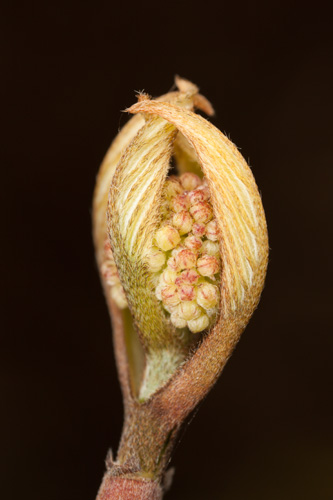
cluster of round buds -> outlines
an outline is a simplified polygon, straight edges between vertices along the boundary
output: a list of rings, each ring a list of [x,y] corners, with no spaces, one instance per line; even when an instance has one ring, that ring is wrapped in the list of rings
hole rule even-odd
[[[110,244],[108,237],[105,238],[104,245],[104,259],[100,269],[102,275],[106,284],[108,292],[111,296],[119,308],[123,309],[128,306],[124,290],[121,284],[116,266],[114,260]]]
[[[218,307],[219,297],[218,279],[220,275],[221,267],[217,225],[210,202],[210,194],[205,179],[201,180],[196,174],[186,173],[178,177],[172,176],[167,179],[164,190],[164,220],[155,235],[152,250],[148,260],[148,265],[151,271],[156,274],[156,295],[170,315],[170,319],[173,325],[178,328],[188,327],[193,333],[200,332],[211,326],[215,319]]]

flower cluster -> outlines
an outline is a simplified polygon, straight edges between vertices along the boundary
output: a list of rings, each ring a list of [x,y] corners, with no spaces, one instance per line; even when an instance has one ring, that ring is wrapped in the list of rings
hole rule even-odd
[[[155,290],[156,296],[162,303],[165,309],[170,315],[170,319],[173,325],[178,328],[188,327],[192,333],[202,332],[213,323],[217,312],[219,297],[218,280],[220,275],[221,267],[217,225],[210,202],[210,193],[205,179],[201,180],[198,176],[192,173],[186,173],[178,177],[172,176],[167,179],[164,189],[163,218],[162,224],[155,234],[154,245],[148,258],[148,266],[155,275],[157,285]]]

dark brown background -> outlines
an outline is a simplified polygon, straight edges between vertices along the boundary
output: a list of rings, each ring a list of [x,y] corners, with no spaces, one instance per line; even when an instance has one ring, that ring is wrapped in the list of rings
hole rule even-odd
[[[104,458],[109,447],[116,449],[122,424],[122,404],[113,359],[109,320],[97,275],[91,237],[91,198],[97,169],[110,142],[127,117],[119,111],[135,101],[134,89],[158,95],[170,89],[175,72],[196,82],[218,111],[212,122],[229,135],[252,165],[267,214],[271,251],[266,287],[259,307],[217,386],[202,406],[175,453],[173,463],[177,469],[170,499],[249,500],[327,500],[333,498],[332,363],[330,242],[328,235],[332,221],[329,215],[332,186],[332,124],[330,56],[330,14],[324,3],[269,2],[215,3],[171,2],[43,2],[39,0],[17,4],[3,1],[1,14],[2,116],[4,124],[1,169],[3,210],[1,263],[4,268],[0,380],[1,386],[0,451],[1,498],[8,500],[94,500],[104,469]]]

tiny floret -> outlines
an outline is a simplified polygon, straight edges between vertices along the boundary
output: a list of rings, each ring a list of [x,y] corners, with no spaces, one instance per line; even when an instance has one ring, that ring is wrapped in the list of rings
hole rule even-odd
[[[205,235],[206,227],[206,225],[200,222],[196,222],[193,224],[192,231],[193,235],[198,236],[196,237],[201,237]]]
[[[202,257],[198,259],[197,264],[197,268],[199,272],[202,276],[206,276],[209,277],[213,276],[219,272],[220,267],[218,259],[214,256],[208,255],[203,255]]]
[[[161,295],[163,303],[167,305],[172,306],[177,305],[180,301],[179,295],[178,294],[177,287],[174,285],[166,285],[161,288]]]
[[[178,261],[180,269],[190,269],[195,267],[196,265],[197,256],[195,252],[191,250],[187,249],[183,249],[177,254],[176,259]]]
[[[181,301],[191,301],[195,299],[196,295],[196,290],[194,286],[189,284],[181,284],[178,288],[179,292],[179,296]]]
[[[161,250],[166,251],[173,249],[180,241],[180,236],[177,230],[173,226],[167,225],[158,230],[155,236],[156,244]]]
[[[218,230],[217,221],[215,220],[213,220],[209,222],[206,227],[206,233],[205,233],[207,238],[212,241],[217,241],[218,239]]]
[[[190,206],[190,201],[188,196],[186,192],[181,194],[180,194],[173,198],[171,203],[171,207],[175,213],[180,212],[186,210],[188,210]]]
[[[180,181],[183,187],[186,191],[191,191],[195,189],[199,186],[200,186],[202,182],[200,178],[200,177],[195,174],[188,172],[183,174],[180,177]]]
[[[198,318],[202,314],[202,310],[201,309],[198,305],[196,301],[183,301],[185,302],[181,302],[178,308],[178,312],[179,316],[188,321]]]
[[[193,224],[193,220],[189,212],[184,210],[175,214],[174,213],[173,220],[172,219],[173,224],[178,230],[181,236],[187,233],[191,230]]]
[[[190,212],[192,216],[195,220],[196,222],[207,223],[213,216],[212,208],[211,208],[210,204],[204,201],[205,202],[200,202],[196,204],[191,207]]]
[[[208,327],[209,325],[209,319],[207,315],[203,314],[198,318],[191,320],[188,321],[187,324],[189,328],[192,333],[197,333],[202,331]]]
[[[202,246],[202,239],[196,236],[192,235],[190,236],[189,236],[184,240],[184,244],[188,249],[195,250],[199,250]]]
[[[152,272],[156,272],[160,270],[164,266],[166,259],[165,253],[158,249],[157,247],[153,246],[147,260],[149,268]]]
[[[217,305],[219,295],[217,286],[209,283],[203,283],[198,286],[197,293],[197,303],[202,307],[207,310],[207,309],[211,309]]]
[[[203,254],[212,255],[218,257],[220,253],[219,244],[210,240],[206,240],[202,245],[200,249],[200,253],[201,251]]]

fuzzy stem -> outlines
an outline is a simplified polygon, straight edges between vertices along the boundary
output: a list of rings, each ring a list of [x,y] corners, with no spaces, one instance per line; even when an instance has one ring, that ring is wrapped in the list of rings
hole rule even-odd
[[[163,492],[161,487],[157,481],[136,478],[118,477],[114,477],[107,472],[105,475],[96,500],[113,500],[117,499],[120,500],[162,500]]]
[[[154,479],[162,477],[169,461],[175,439],[178,433],[179,426],[175,426],[173,422],[169,420],[167,413],[158,413],[148,404],[134,404],[126,417],[116,462],[124,466],[127,464],[134,464],[140,475],[149,478]]]
[[[170,478],[170,474],[165,474],[166,470],[179,428],[171,421],[166,413],[159,414],[148,404],[131,403],[126,416],[116,463],[111,458],[107,461],[108,469],[105,475],[96,500],[109,500],[113,499],[126,500],[161,500],[166,484],[171,482],[165,479],[165,475]]]

